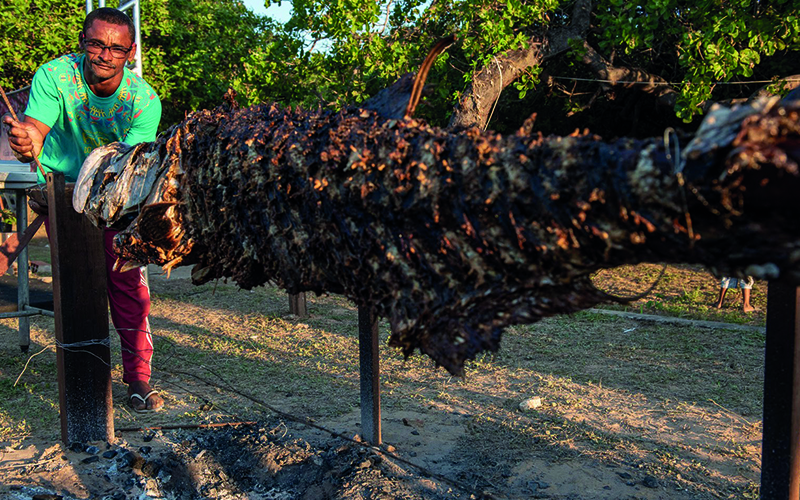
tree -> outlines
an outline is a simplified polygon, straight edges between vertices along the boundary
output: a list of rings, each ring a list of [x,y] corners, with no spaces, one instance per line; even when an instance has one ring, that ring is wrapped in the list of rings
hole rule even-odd
[[[780,79],[800,73],[800,6],[790,0],[729,2],[725,0],[649,0],[633,3],[620,0],[525,1],[463,0],[391,0],[380,4],[359,0],[295,0],[293,17],[284,28],[292,32],[299,30],[316,43],[327,41],[329,54],[316,65],[332,82],[321,92],[341,105],[361,102],[406,71],[414,71],[434,39],[455,33],[459,40],[438,63],[433,74],[434,93],[423,116],[439,124],[485,126],[489,120],[493,129],[510,131],[519,126],[529,114],[538,110],[542,129],[563,134],[584,126],[608,135],[656,135],[667,125],[677,125],[703,113],[711,101],[742,100],[763,87],[762,83],[745,84],[747,80],[776,82],[771,91],[783,93],[800,82],[783,83]]]
[[[182,118],[187,111],[215,106],[228,86],[236,90],[242,103],[277,102],[314,108],[320,105],[336,109],[365,101],[406,73],[415,71],[434,41],[455,33],[459,40],[438,58],[430,76],[430,94],[419,114],[434,124],[489,127],[511,133],[536,111],[538,131],[564,135],[583,127],[608,136],[653,136],[704,113],[710,103],[743,100],[764,89],[762,81],[775,82],[768,90],[783,93],[800,82],[800,75],[790,82],[780,79],[800,74],[800,6],[793,0],[647,0],[633,3],[620,0],[336,0],[293,0],[293,17],[284,25],[253,15],[237,0],[143,0],[144,73],[165,101],[164,127]],[[0,17],[4,37],[0,37],[0,85],[12,89],[28,84],[35,68],[50,58],[78,49],[76,36],[83,16],[83,3],[75,0],[9,0]]]
[[[78,35],[84,17],[85,7],[83,3],[58,0],[45,0],[34,2],[22,0],[5,0],[4,5],[0,12],[0,83],[6,91],[22,88],[29,85],[33,74],[40,65],[58,56],[78,50]]]
[[[222,96],[230,86],[246,86],[246,80],[258,76],[247,74],[245,67],[247,59],[255,52],[261,53],[273,43],[271,32],[273,25],[270,20],[255,15],[236,0],[211,1],[181,0],[146,0],[143,5],[142,37],[146,49],[145,60],[146,64],[145,77],[154,87],[161,97],[164,109],[163,124],[170,124],[183,119],[186,112],[214,106],[220,102]]]

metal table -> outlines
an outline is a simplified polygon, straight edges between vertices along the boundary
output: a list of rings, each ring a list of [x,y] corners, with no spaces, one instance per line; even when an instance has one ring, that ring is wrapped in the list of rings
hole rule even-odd
[[[30,171],[30,166],[16,161],[0,160],[0,190],[13,192],[15,197],[17,225],[17,232],[22,233],[28,226],[27,213],[27,189],[37,184],[37,174]],[[27,352],[30,344],[30,316],[42,314],[52,316],[53,312],[30,307],[29,284],[29,268],[28,251],[27,247],[22,249],[17,259],[18,267],[17,279],[18,289],[17,311],[0,313],[0,318],[19,318],[19,339],[22,352]]]

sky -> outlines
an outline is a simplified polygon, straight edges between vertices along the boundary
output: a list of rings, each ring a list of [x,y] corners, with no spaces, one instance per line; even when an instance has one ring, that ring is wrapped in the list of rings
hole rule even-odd
[[[283,23],[287,22],[291,16],[292,4],[291,0],[283,0],[279,6],[277,3],[271,5],[268,9],[265,6],[265,0],[242,0],[245,6],[254,13],[261,15],[268,15],[278,22]],[[312,47],[314,51],[325,52],[329,49],[329,45],[327,41],[313,40],[307,37],[306,41],[309,47]],[[279,0],[272,0],[276,2]]]
[[[242,0],[245,6],[256,14],[265,15],[269,15],[274,19],[280,22],[284,22],[288,20],[291,12],[291,2],[288,0],[283,0],[280,6],[275,4],[271,5],[269,9],[265,8],[265,0]]]

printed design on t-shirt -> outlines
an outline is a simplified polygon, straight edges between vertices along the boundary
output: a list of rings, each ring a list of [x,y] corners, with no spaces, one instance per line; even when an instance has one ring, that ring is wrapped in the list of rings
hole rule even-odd
[[[64,100],[68,122],[75,122],[82,135],[84,154],[88,155],[94,148],[113,142],[124,139],[132,126],[132,120],[136,118],[155,96],[149,86],[141,85],[142,81],[138,76],[126,69],[122,81],[114,99],[99,98],[93,95],[84,82],[81,69],[84,57],[80,54],[69,54],[55,60],[48,65],[47,70],[60,75],[53,79],[58,91]]]

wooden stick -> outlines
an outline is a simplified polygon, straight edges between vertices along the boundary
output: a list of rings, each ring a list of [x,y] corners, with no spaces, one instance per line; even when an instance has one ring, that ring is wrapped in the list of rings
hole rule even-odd
[[[14,120],[20,122],[6,94],[0,85],[0,94],[2,94],[3,99],[9,110]],[[46,175],[40,162],[34,151],[32,151],[33,155],[33,161],[36,165],[40,173],[44,176]]]

